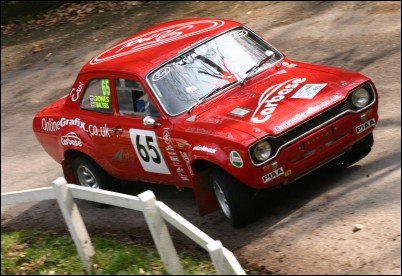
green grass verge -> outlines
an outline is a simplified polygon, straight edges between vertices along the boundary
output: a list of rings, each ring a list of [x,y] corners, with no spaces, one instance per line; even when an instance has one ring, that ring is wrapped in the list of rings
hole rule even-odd
[[[84,275],[86,274],[74,244],[70,236],[61,236],[43,232],[23,231],[18,232],[1,233],[1,274],[38,275],[47,275],[51,274],[60,275]],[[98,236],[91,237],[96,254],[93,261],[94,267],[92,273],[94,275],[115,275],[144,274],[146,275],[167,274],[165,270],[158,254],[155,250],[141,246],[126,245],[114,240]],[[182,252],[179,257],[183,266],[185,273],[189,275],[206,275],[217,274],[211,260],[201,260]]]

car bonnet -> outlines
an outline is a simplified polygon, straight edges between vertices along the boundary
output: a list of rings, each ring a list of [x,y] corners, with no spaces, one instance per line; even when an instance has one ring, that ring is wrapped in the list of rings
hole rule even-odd
[[[360,74],[332,68],[319,66],[297,63],[282,62],[281,65],[270,69],[252,79],[247,81],[245,85],[236,87],[209,101],[197,111],[196,122],[214,122],[214,124],[222,124],[228,127],[245,132],[258,138],[268,135],[276,136],[281,134],[301,123],[305,122],[320,113],[344,100],[352,89],[363,83],[368,79]]]

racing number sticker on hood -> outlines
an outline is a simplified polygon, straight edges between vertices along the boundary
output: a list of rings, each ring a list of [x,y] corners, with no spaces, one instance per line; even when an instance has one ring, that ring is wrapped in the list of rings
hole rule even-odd
[[[154,131],[148,131],[136,129],[129,129],[130,137],[136,153],[144,170],[150,172],[165,174],[171,174],[162,155],[158,145],[156,135]]]
[[[324,83],[322,84],[306,84],[293,95],[292,94],[291,98],[300,98],[313,99],[315,95],[323,89],[327,84],[328,83]]]

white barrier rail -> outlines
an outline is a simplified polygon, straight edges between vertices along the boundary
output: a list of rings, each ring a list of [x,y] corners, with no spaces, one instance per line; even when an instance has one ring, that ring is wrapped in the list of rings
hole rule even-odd
[[[223,246],[220,241],[214,240],[174,211],[162,202],[156,201],[155,195],[151,191],[147,191],[138,195],[138,197],[109,191],[89,188],[71,184],[67,184],[66,180],[60,177],[54,181],[52,187],[26,190],[17,192],[1,193],[1,206],[6,205],[53,199],[56,199],[58,203],[85,269],[89,274],[91,271],[91,260],[94,256],[95,252],[86,228],[74,199],[75,198],[97,202],[135,210],[143,213],[157,249],[166,270],[169,274],[178,275],[183,274],[183,269],[170,235],[165,220],[172,225],[203,248],[208,251],[214,265],[218,274],[223,275],[247,275],[233,254]]]

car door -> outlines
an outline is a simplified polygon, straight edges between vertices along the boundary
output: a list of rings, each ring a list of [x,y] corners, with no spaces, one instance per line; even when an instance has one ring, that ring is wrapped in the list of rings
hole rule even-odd
[[[79,111],[72,113],[71,117],[65,119],[78,120],[80,123],[78,128],[81,133],[76,132],[83,138],[87,147],[87,153],[104,169],[115,176],[119,175],[119,168],[110,163],[115,153],[114,147],[118,138],[112,130],[115,120],[115,114],[116,104],[112,97],[111,88],[111,80],[105,73],[94,73],[90,74],[82,75],[79,81],[80,87],[84,87],[81,98],[78,102],[78,97],[71,96],[71,100],[77,102]]]
[[[149,93],[140,82],[134,76],[120,75],[115,75],[113,79],[117,105],[116,120],[112,129],[116,136],[116,152],[111,161],[113,163],[124,169],[123,173],[125,179],[136,181],[142,181],[175,185],[180,186],[190,181],[188,176],[183,169],[183,162],[177,149],[170,136],[172,128],[167,117],[160,113],[154,103],[153,99]],[[144,120],[148,115],[155,120],[156,124],[148,126],[144,126]]]

